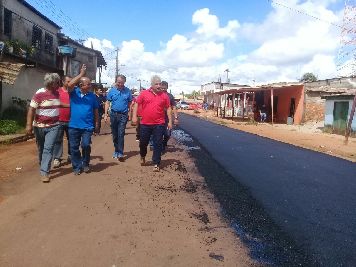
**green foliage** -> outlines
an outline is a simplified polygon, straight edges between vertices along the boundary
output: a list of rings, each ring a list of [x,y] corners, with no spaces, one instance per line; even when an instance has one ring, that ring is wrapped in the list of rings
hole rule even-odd
[[[13,50],[12,53],[17,55],[24,56],[32,56],[35,52],[35,47],[32,46],[26,43],[19,40],[13,39],[14,40],[9,40],[5,41],[5,50],[8,52],[10,52],[10,48],[11,46]]]
[[[185,97],[189,99],[195,99],[201,94],[199,92],[194,90],[193,92],[189,94],[185,94]]]
[[[308,72],[304,74],[303,75],[300,79],[300,82],[314,82],[318,80],[317,76],[310,72]]]
[[[4,135],[13,134],[20,130],[21,128],[21,127],[16,121],[12,120],[0,120],[0,135]]]
[[[23,100],[19,98],[15,97],[12,98],[13,105],[7,108],[2,112],[1,117],[2,120],[11,120],[16,121],[19,126],[24,127],[26,124],[26,119],[28,100]]]

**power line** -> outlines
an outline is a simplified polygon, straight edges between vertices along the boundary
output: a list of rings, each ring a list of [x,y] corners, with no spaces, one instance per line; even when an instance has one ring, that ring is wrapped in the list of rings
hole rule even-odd
[[[290,10],[290,11],[304,15],[312,18],[316,20],[318,20],[322,22],[327,23],[336,27],[343,29],[343,26],[340,25],[327,20],[325,20],[314,15],[312,15],[304,11],[299,10],[286,5],[281,3],[274,0],[267,0],[270,2],[274,4]]]

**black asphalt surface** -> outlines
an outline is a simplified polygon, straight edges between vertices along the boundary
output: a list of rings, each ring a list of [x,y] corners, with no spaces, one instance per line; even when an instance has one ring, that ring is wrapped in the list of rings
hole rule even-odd
[[[180,121],[180,128],[191,135],[235,180],[246,187],[251,195],[260,203],[271,218],[281,229],[289,234],[294,241],[306,251],[316,265],[325,266],[356,266],[356,164],[348,161],[320,153],[296,147],[266,138],[221,126],[189,115],[181,114]]]

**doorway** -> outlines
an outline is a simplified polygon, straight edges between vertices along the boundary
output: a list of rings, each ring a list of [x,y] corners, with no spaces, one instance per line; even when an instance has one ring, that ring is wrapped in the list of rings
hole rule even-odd
[[[343,133],[346,129],[347,122],[347,118],[349,107],[349,102],[343,101],[336,101],[334,102],[333,119],[334,117],[333,124],[333,130],[336,132]]]

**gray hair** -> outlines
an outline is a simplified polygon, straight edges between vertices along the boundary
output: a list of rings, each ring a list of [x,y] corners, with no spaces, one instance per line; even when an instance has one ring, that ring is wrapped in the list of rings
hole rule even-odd
[[[153,75],[151,78],[151,85],[157,84],[155,83],[157,82],[161,82],[161,80],[160,76],[156,75]]]
[[[44,85],[46,88],[52,85],[60,82],[61,80],[60,76],[56,73],[47,73],[46,75],[45,73],[44,81]]]
[[[126,82],[126,76],[122,74],[118,74],[115,78],[115,82],[117,82],[117,79],[120,78]]]

